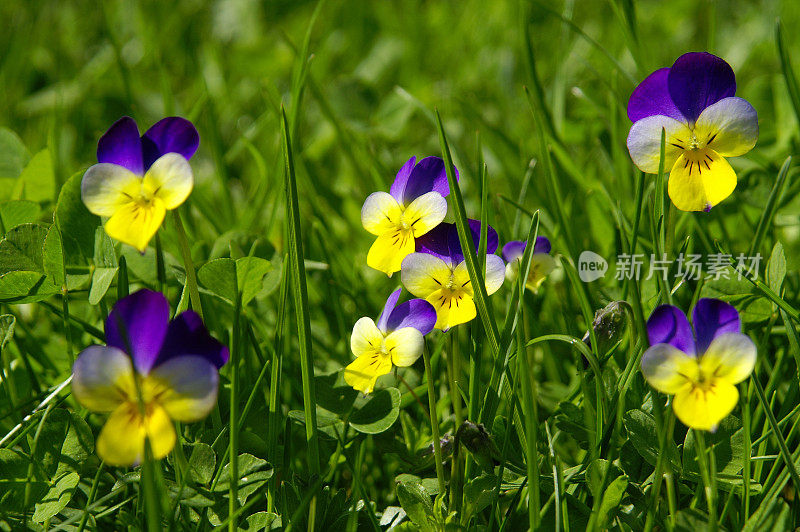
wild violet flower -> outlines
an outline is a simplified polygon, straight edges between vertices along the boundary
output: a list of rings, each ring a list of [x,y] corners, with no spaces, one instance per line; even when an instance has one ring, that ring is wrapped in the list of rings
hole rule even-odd
[[[645,378],[652,387],[664,393],[674,394],[673,408],[679,420],[691,428],[713,431],[722,419],[732,411],[737,403],[739,395],[735,385],[744,380],[752,373],[756,360],[756,347],[750,338],[741,333],[739,314],[731,305],[716,299],[700,299],[695,306],[692,317],[694,334],[684,313],[674,306],[662,305],[654,310],[646,324],[651,347],[642,355],[641,368]]]
[[[141,290],[116,302],[105,324],[107,346],[91,346],[82,351],[73,365],[72,391],[79,403],[91,411],[111,413],[97,440],[97,454],[110,465],[126,466],[140,463],[144,456],[145,437],[149,438],[154,459],[164,458],[173,448],[177,439],[172,421],[193,422],[205,418],[216,404],[218,388],[218,369],[228,361],[229,349],[210,336],[198,315],[192,311],[182,313],[169,322],[169,303],[161,293]]]
[[[412,156],[398,172],[389,192],[376,192],[367,197],[362,208],[361,217],[363,227],[377,238],[368,252],[367,263],[370,267],[383,272],[390,276],[400,269],[403,259],[415,250],[415,240],[440,224],[447,214],[447,203],[444,198],[450,193],[443,160],[438,157],[426,157],[415,165],[416,158]]]
[[[455,224],[443,223],[416,242],[418,251],[407,256],[402,262],[401,277],[403,285],[415,296],[423,298],[434,306],[437,315],[436,328],[446,330],[456,325],[468,322],[476,317],[476,309],[473,298],[474,294],[459,240]],[[493,254],[498,246],[498,234],[493,228],[487,227],[487,248],[485,280],[486,291],[490,296],[501,287],[505,275],[505,264],[501,258]],[[477,249],[480,233],[480,222],[476,220],[468,220],[475,247]]]
[[[82,181],[82,199],[89,211],[106,219],[105,228],[108,235],[143,252],[163,222],[167,210],[175,209],[185,201],[193,187],[193,175],[188,161],[199,147],[199,135],[191,122],[179,117],[168,117],[159,121],[140,137],[136,122],[131,117],[123,117],[113,124],[98,142],[97,154],[98,162],[87,170]]]
[[[555,268],[555,260],[550,256],[551,246],[549,239],[540,235],[536,240],[530,265],[528,277],[526,281],[526,288],[532,292],[537,294],[539,288],[547,276]],[[512,282],[516,280],[518,275],[526,245],[526,242],[520,241],[510,241],[502,248],[502,256],[507,263],[506,268],[506,279]]]
[[[347,384],[366,394],[372,392],[378,377],[390,372],[393,366],[404,367],[412,365],[422,353],[424,346],[423,337],[432,331],[436,320],[436,312],[428,302],[420,299],[413,299],[397,305],[402,289],[398,289],[390,295],[376,324],[370,317],[361,317],[354,326],[351,337],[351,350],[357,358],[344,369],[344,378]]]
[[[634,164],[645,173],[657,173],[659,168],[662,128],[665,132],[665,168],[669,171],[668,194],[677,208],[686,211],[707,211],[729,196],[736,187],[737,180],[735,172],[725,158],[743,155],[755,146],[758,135],[758,123],[756,110],[745,100],[734,96],[736,89],[735,75],[730,66],[720,58],[706,52],[695,52],[681,55],[670,68],[659,69],[646,78],[633,92],[628,103],[628,116],[633,123],[626,143]]]

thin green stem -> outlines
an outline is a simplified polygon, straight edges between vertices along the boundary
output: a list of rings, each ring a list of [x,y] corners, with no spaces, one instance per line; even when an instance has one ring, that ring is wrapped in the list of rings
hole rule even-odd
[[[697,450],[697,457],[699,467],[703,481],[705,495],[708,507],[709,523],[709,529],[714,532],[718,529],[716,497],[716,481],[713,470],[713,458],[707,461],[707,450],[704,439],[704,435],[701,430],[693,429]]]
[[[91,487],[80,523],[79,522],[78,532],[83,532],[90,516],[90,508],[95,498],[99,484],[99,480],[104,468],[104,462],[101,461],[100,465],[99,465],[93,480]]]
[[[662,480],[664,473],[665,466],[668,461],[665,457],[666,453],[667,441],[671,438],[674,425],[674,413],[671,407],[667,404],[666,420],[662,420],[660,427],[659,452],[657,457],[652,490],[652,497],[647,509],[647,513],[644,530],[648,532],[653,529],[659,499]],[[653,401],[654,409],[657,419],[664,417],[660,414],[663,408],[657,396],[653,396]]]
[[[428,397],[434,452],[435,462],[439,493],[444,494],[446,489],[444,472],[442,460],[441,442],[440,435],[438,417],[436,406],[436,393],[434,383],[434,378],[431,366],[429,351],[426,343],[423,352],[423,358],[428,388]]]
[[[532,369],[526,348],[521,324],[524,320],[524,304],[520,301],[518,313],[517,338],[518,378],[521,385],[523,399],[522,404],[525,423],[525,431],[527,438],[526,459],[530,498],[528,508],[530,531],[538,530],[539,522],[539,513],[541,508],[539,488],[538,452],[538,415],[536,406],[535,387]],[[521,274],[518,279],[520,292],[523,293],[525,281]]]
[[[230,373],[230,392],[229,417],[230,451],[229,457],[230,467],[229,500],[229,518],[228,528],[230,532],[238,531],[236,515],[238,500],[238,482],[239,478],[238,463],[238,435],[239,431],[238,422],[239,417],[238,410],[239,367],[241,358],[241,306],[242,298],[235,275],[234,282],[236,286],[236,301],[233,319],[233,324],[231,340]]]
[[[155,234],[156,252],[155,256],[158,285],[158,291],[166,295],[165,292],[167,283],[165,265],[162,243],[161,242],[160,234],[158,232]]]
[[[447,360],[449,384],[449,393],[454,416],[454,428],[453,433],[456,434],[463,421],[461,405],[461,400],[457,376],[459,363],[458,356],[457,328],[448,333],[448,344],[449,348]],[[458,442],[456,441],[451,462],[450,506],[455,512],[460,512],[463,484],[463,476],[462,459]]]

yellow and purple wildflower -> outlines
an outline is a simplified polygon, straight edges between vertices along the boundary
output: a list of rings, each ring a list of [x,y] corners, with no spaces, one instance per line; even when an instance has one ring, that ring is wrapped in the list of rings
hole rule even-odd
[[[471,321],[476,315],[473,290],[455,224],[443,223],[417,241],[417,252],[409,254],[402,262],[401,277],[403,285],[414,295],[424,299],[434,306],[437,318],[435,327],[444,331],[454,326]],[[501,257],[494,254],[498,246],[498,234],[493,228],[487,227],[487,251],[485,277],[486,292],[490,295],[497,291],[503,283],[505,275],[505,264]],[[477,249],[481,224],[478,220],[468,220],[470,230],[475,248]]]
[[[397,305],[402,289],[397,289],[388,298],[377,324],[369,317],[361,317],[354,326],[351,337],[351,350],[357,358],[344,369],[344,376],[346,383],[355,389],[367,394],[372,392],[378,377],[390,372],[393,366],[402,367],[410,366],[421,356],[424,346],[423,337],[433,330],[436,319],[436,312],[431,304],[421,299],[413,299]]]
[[[367,264],[374,269],[384,272],[390,277],[401,268],[401,263],[406,256],[414,252],[416,239],[430,231],[442,222],[447,212],[447,204],[445,197],[450,193],[443,160],[438,157],[427,157],[415,164],[416,158],[412,156],[398,172],[389,192],[376,192],[367,197],[362,207],[361,216],[362,225],[369,232],[377,237],[370,249],[367,258]]]
[[[735,172],[725,158],[743,155],[755,147],[759,130],[756,110],[745,100],[735,96],[736,84],[733,69],[722,59],[707,52],[692,52],[680,56],[671,67],[657,70],[636,87],[629,100],[627,112],[633,124],[628,135],[627,146],[634,164],[645,173],[657,173],[659,168],[662,129],[665,133],[666,148],[664,165],[669,171],[668,192],[672,201],[678,209],[686,211],[707,211],[728,197],[736,187],[737,179]]]
[[[193,422],[205,418],[214,407],[217,401],[219,370],[229,359],[229,349],[210,336],[198,314],[188,310],[169,321],[169,305],[162,293],[141,290],[118,301],[107,319],[105,327],[107,346],[89,346],[78,356],[73,367],[72,391],[78,402],[91,411],[111,413],[97,440],[97,454],[110,465],[126,466],[140,463],[144,456],[145,437],[149,439],[154,459],[164,458],[173,448],[177,439],[172,421]]]
[[[551,248],[551,243],[546,237],[538,236],[535,242],[528,277],[526,281],[526,288],[535,294],[548,275],[555,269],[555,261],[550,254]],[[506,279],[512,282],[517,278],[526,246],[526,242],[520,241],[511,241],[503,246],[502,253],[503,258],[506,262]]]
[[[711,431],[736,407],[739,395],[735,385],[751,375],[756,361],[756,347],[750,338],[742,333],[738,311],[727,303],[714,299],[700,299],[694,307],[692,318],[694,335],[685,314],[679,308],[664,304],[654,310],[646,325],[651,346],[641,357],[641,370],[648,383],[657,390],[674,396],[672,404],[676,416],[688,427]]]
[[[140,137],[136,122],[131,117],[123,117],[113,124],[98,142],[97,155],[98,163],[90,167],[84,175],[81,188],[83,201],[89,211],[106,219],[104,226],[108,235],[143,252],[163,222],[167,210],[175,209],[183,203],[192,191],[194,181],[192,171],[188,161],[199,147],[199,135],[190,121],[179,117],[168,117],[159,121]]]

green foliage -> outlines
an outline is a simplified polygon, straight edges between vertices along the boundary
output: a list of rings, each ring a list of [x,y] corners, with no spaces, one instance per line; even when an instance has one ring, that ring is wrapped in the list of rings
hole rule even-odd
[[[799,526],[800,400],[800,199],[800,91],[797,79],[800,12],[789,0],[745,2],[536,0],[531,2],[218,1],[130,2],[111,0],[94,9],[78,2],[2,2],[0,133],[0,530],[370,530],[498,531],[538,530],[790,530]],[[405,160],[443,156],[450,190],[448,217],[466,243],[465,219],[481,218],[498,231],[501,242],[549,237],[557,267],[535,295],[508,281],[492,296],[482,290],[482,254],[466,254],[478,315],[467,325],[427,335],[425,357],[378,378],[374,393],[364,395],[346,385],[341,370],[352,361],[350,334],[356,319],[378,316],[389,293],[403,284],[365,266],[372,237],[361,227],[360,208],[369,193],[387,190]],[[220,370],[218,405],[206,420],[176,424],[177,448],[164,460],[121,469],[101,462],[94,447],[108,414],[87,412],[72,396],[69,380],[74,359],[85,346],[104,343],[103,323],[116,300],[143,287],[165,292],[173,312],[200,308],[210,333],[231,349],[231,362]],[[655,175],[642,175],[629,161],[626,104],[635,84],[688,50],[707,50],[728,60],[736,72],[737,92],[758,110],[760,135],[756,149],[730,161],[738,176],[734,194],[707,213],[677,212],[667,196],[669,167]],[[202,142],[191,162],[195,188],[179,210],[185,239],[170,213],[145,254],[113,240],[81,201],[81,177],[96,160],[96,141],[113,122],[126,114],[136,119],[142,133],[163,116],[182,115],[197,125]],[[754,376],[739,385],[735,411],[701,441],[673,415],[672,399],[649,388],[639,371],[649,313],[666,302],[688,311],[704,296],[734,304],[759,352]],[[678,275],[678,257],[729,255],[732,265],[694,277]],[[608,260],[608,272],[594,282],[581,281],[578,257],[586,249]],[[626,253],[644,256],[640,279],[615,276]],[[652,257],[665,253],[670,264],[667,278],[648,275]],[[737,267],[738,256],[762,256],[757,273]]]

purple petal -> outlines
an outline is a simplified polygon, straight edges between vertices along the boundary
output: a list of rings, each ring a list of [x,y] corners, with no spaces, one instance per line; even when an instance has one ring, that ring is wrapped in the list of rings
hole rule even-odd
[[[160,293],[148,290],[141,290],[118,301],[114,306],[106,321],[105,328],[107,345],[118,348],[130,355],[138,372],[143,375],[147,374],[153,366],[161,350],[167,330],[169,321],[169,305],[165,297]]]
[[[706,52],[691,52],[683,55],[677,59],[671,68],[668,75],[668,85],[670,97],[680,111],[690,122],[694,122],[703,110],[710,105],[726,97],[734,96],[736,89],[735,75],[731,67],[723,59]]]
[[[456,227],[452,224],[443,222],[427,233],[416,239],[416,251],[431,254],[447,262],[451,261],[451,252],[449,244],[449,236],[451,227]]]
[[[708,347],[715,338],[726,333],[741,333],[741,325],[738,311],[728,303],[716,299],[704,298],[698,301],[694,308],[692,318],[697,342],[697,352],[701,354],[705,352]]]
[[[158,158],[167,153],[178,153],[188,160],[193,156],[199,145],[199,135],[192,122],[180,117],[166,117],[155,124],[142,136],[142,145],[145,168],[149,168]]]
[[[378,319],[377,326],[381,332],[386,333],[387,331],[387,323],[392,312],[396,305],[403,288],[399,288],[391,293],[387,300],[383,309]]]
[[[403,203],[408,204],[418,197],[426,193],[433,191],[437,192],[445,198],[449,193],[449,187],[444,163],[442,159],[438,157],[432,156],[423,159],[415,165],[407,181],[403,194]],[[459,179],[458,169],[455,169],[456,180]]]
[[[211,336],[197,313],[190,310],[182,313],[173,319],[168,328],[164,342],[154,366],[159,365],[173,358],[186,355],[199,356],[210,362],[218,369],[229,361],[229,349]]]
[[[132,172],[141,176],[144,172],[141,140],[136,122],[131,118],[126,116],[116,121],[98,141],[97,158],[99,163],[110,163],[125,167]]]
[[[646,117],[656,115],[665,115],[685,123],[686,120],[671,98],[668,88],[668,78],[669,68],[662,68],[652,73],[635,88],[628,102],[627,114],[632,123]]]
[[[387,331],[391,331],[407,327],[412,327],[416,329],[423,335],[430,333],[433,329],[436,322],[436,312],[434,307],[428,302],[422,299],[412,299],[399,305],[392,310],[389,316],[387,324]]]
[[[685,315],[681,310],[674,306],[668,305],[661,305],[653,311],[647,323],[647,331],[650,344],[652,346],[663,343],[669,344],[683,352],[692,356],[696,353],[694,341],[691,328]]]
[[[417,239],[417,251],[431,254],[453,264],[457,264],[465,260],[461,247],[456,224],[442,223],[421,237]],[[487,254],[494,254],[499,244],[499,238],[497,233],[490,225],[487,230]],[[469,219],[468,223],[473,239],[474,249],[477,250],[479,244],[481,225],[480,221]]]
[[[159,403],[174,421],[193,422],[205,418],[217,403],[219,375],[216,367],[205,358],[198,356],[187,355],[174,357],[154,368],[151,375],[168,389],[159,396]]]
[[[536,254],[542,253],[549,254],[551,250],[551,244],[548,238],[542,236],[538,236],[535,243],[533,253]]]
[[[416,162],[416,157],[411,157],[398,172],[394,181],[390,189],[390,193],[398,203],[403,203],[403,196],[406,185]]]
[[[526,243],[522,241],[510,241],[503,247],[502,252],[503,259],[507,262],[511,262],[521,258],[524,252],[525,246],[526,248]]]

